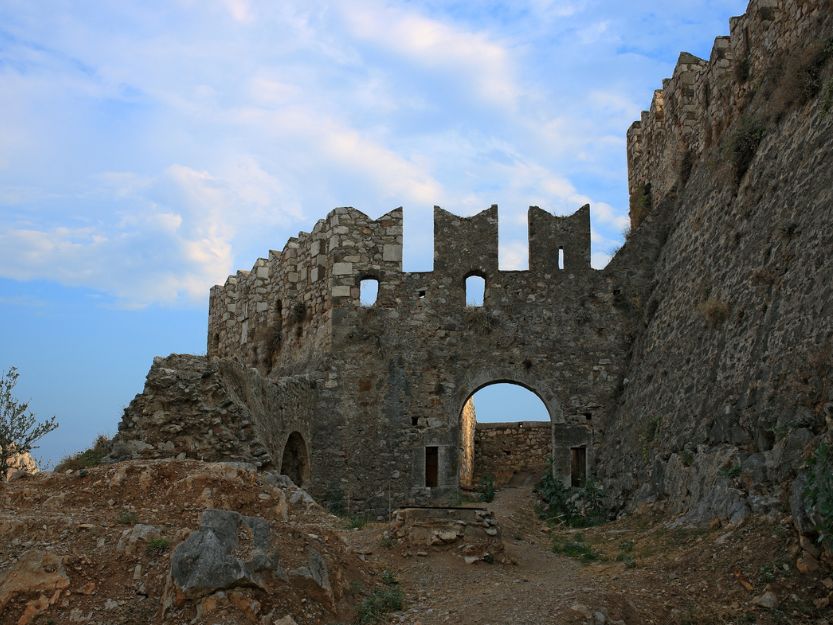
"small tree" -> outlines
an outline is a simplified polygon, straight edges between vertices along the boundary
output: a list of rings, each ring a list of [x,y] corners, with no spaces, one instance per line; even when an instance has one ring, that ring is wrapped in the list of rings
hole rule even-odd
[[[12,366],[0,379],[0,480],[6,479],[11,460],[15,455],[29,452],[36,447],[34,443],[45,435],[58,427],[54,416],[44,422],[36,423],[36,417],[29,409],[28,402],[18,402],[13,395],[13,390],[17,382],[19,375],[16,368]]]

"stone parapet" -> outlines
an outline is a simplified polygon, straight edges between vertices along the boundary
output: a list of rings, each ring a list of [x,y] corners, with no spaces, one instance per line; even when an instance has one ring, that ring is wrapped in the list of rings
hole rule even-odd
[[[651,105],[629,129],[627,135],[628,184],[632,199],[631,213],[632,229],[639,225],[642,212],[634,210],[633,199],[643,193],[647,184],[656,203],[679,182],[686,179],[692,165],[706,149],[721,142],[725,131],[743,112],[750,96],[762,83],[768,74],[782,70],[786,60],[817,39],[819,23],[833,11],[831,0],[751,0],[745,14],[730,20],[730,36],[717,36],[708,61],[687,53],[681,53],[671,78],[663,81],[662,88],[654,93]]]

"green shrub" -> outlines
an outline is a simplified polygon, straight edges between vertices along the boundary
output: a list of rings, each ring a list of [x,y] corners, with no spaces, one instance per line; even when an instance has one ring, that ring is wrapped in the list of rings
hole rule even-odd
[[[134,525],[138,523],[138,518],[136,513],[132,511],[124,510],[119,514],[117,519],[118,523],[125,525]]]
[[[619,544],[619,552],[616,557],[616,561],[624,563],[626,568],[636,568],[636,561],[633,554],[635,546],[634,540],[626,540]]]
[[[806,509],[819,535],[819,541],[829,547],[833,548],[833,461],[829,445],[825,441],[819,445],[807,463],[807,481],[804,493],[804,501]]]
[[[603,492],[592,480],[588,480],[584,487],[576,488],[567,488],[549,472],[536,486],[535,490],[541,502],[538,511],[540,517],[552,522],[559,523],[572,527],[587,527],[600,524],[605,521],[606,515],[603,503]]]
[[[323,500],[324,505],[329,512],[337,516],[343,516],[346,512],[345,497],[342,489],[337,485],[330,487],[324,497]]]
[[[813,41],[807,47],[787,58],[784,62],[783,71],[780,77],[772,102],[771,107],[778,117],[789,109],[798,106],[802,106],[820,94],[825,86],[825,69],[828,63],[833,57],[833,39],[825,41]]]
[[[539,514],[542,518],[567,524],[579,514],[570,498],[571,492],[549,472],[536,484],[535,491],[542,502]]]
[[[758,572],[758,581],[762,584],[768,584],[776,581],[778,573],[778,568],[775,563],[767,563],[760,565]]]
[[[347,529],[361,529],[365,527],[367,523],[367,518],[363,515],[352,515],[347,519],[346,524]]]
[[[359,607],[354,623],[356,625],[374,625],[381,622],[386,614],[392,612],[401,610],[404,602],[404,597],[403,593],[399,587],[395,585],[390,585],[386,587],[374,590],[371,594],[367,596]]]
[[[589,545],[584,542],[582,534],[576,534],[572,540],[563,540],[560,538],[556,538],[553,544],[552,551],[555,553],[578,559],[586,563],[594,561],[603,560],[603,556],[597,552]]]
[[[165,538],[161,537],[152,539],[146,544],[146,554],[153,556],[159,556],[168,550],[170,546],[170,541]]]
[[[490,475],[487,475],[482,478],[480,485],[480,500],[487,503],[493,501],[495,496],[495,486],[494,477]]]
[[[750,117],[742,117],[729,137],[728,147],[736,184],[739,184],[748,170],[760,144],[766,132],[764,125],[760,122]]]
[[[616,557],[616,561],[624,563],[626,568],[636,568],[636,560],[631,554],[627,553],[620,552]]]
[[[636,229],[652,209],[652,187],[650,181],[637,186],[631,194],[629,202],[630,206],[630,213],[632,229]]]
[[[92,448],[85,451],[74,454],[63,459],[57,465],[54,470],[57,473],[73,470],[73,471],[100,465],[102,461],[110,452],[110,439],[104,435],[99,435],[95,440]]]
[[[720,475],[727,478],[734,478],[738,477],[741,473],[741,464],[734,464],[736,465],[722,467],[719,471]]]

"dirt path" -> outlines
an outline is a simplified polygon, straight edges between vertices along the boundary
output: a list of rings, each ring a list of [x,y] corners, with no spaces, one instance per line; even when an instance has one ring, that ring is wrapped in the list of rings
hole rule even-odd
[[[406,611],[394,616],[390,622],[425,625],[456,623],[463,625],[528,625],[585,623],[586,618],[570,608],[589,596],[598,596],[600,590],[585,573],[583,566],[575,560],[552,553],[550,535],[541,530],[545,527],[537,518],[533,509],[532,480],[522,476],[498,492],[494,501],[488,506],[494,513],[502,529],[506,553],[516,564],[491,565],[480,562],[469,566],[457,555],[432,553],[430,557],[395,558],[390,564],[409,600]]]
[[[451,552],[431,552],[425,557],[405,557],[402,552],[380,546],[387,525],[381,523],[347,535],[347,539],[379,567],[393,572],[406,595],[405,610],[390,615],[388,624],[413,625],[585,625],[592,622],[608,625],[721,625],[732,623],[831,625],[828,605],[833,605],[833,581],[820,572],[810,576],[798,574],[790,562],[789,522],[756,521],[737,527],[698,528],[673,526],[647,512],[586,530],[562,528],[552,532],[534,514],[533,478],[523,475],[497,493],[490,507],[500,525],[506,553],[515,564],[468,564]],[[593,552],[593,562],[587,563],[551,551],[554,537],[562,544],[576,544]],[[756,598],[769,591],[779,597],[776,609],[757,605]]]

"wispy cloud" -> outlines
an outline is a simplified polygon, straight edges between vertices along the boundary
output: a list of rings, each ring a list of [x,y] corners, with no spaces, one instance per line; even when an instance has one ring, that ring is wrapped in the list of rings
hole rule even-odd
[[[337,205],[354,205],[374,215],[404,204],[406,211],[405,266],[431,266],[431,206],[436,203],[461,214],[473,214],[495,202],[501,206],[501,264],[525,267],[526,208],[534,203],[556,214],[569,214],[585,203],[591,203],[596,267],[619,242],[627,222],[624,132],[684,47],[699,54],[747,2],[736,0],[717,11],[712,0],[656,6],[643,0],[625,6],[591,0],[481,0],[469,2],[359,0],[343,5],[314,0],[301,4],[233,0],[150,2],[46,7],[38,3],[6,3],[0,11],[0,239],[0,276],[24,280],[36,278],[100,289],[133,307],[158,302],[204,302],[208,287],[238,267],[245,267]]]
[[[512,61],[509,51],[486,34],[427,17],[411,9],[402,9],[374,3],[365,5],[345,7],[342,14],[346,21],[352,35],[380,46],[387,52],[400,55],[416,63],[432,69],[446,72],[473,86],[479,97],[509,107],[514,107],[520,91],[513,76]]]

